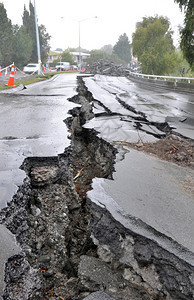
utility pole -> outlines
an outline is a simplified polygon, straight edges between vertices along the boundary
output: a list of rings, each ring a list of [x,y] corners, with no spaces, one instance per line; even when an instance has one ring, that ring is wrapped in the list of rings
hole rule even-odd
[[[78,67],[79,71],[81,71],[82,63],[81,53],[81,49],[80,34],[80,22],[82,21],[78,21],[79,29],[79,56]]]
[[[78,67],[81,72],[82,68],[82,64],[81,49],[81,30],[80,26],[81,27],[80,23],[84,21],[89,20],[95,18],[97,18],[97,16],[93,16],[95,17],[91,17],[79,20],[70,19],[70,20],[78,22],[78,28],[79,32],[78,30],[79,38],[79,54],[78,63]],[[60,17],[63,19],[66,17]]]
[[[79,60],[78,65],[80,72],[82,69],[82,64],[81,49],[81,45],[80,30],[80,23],[87,20],[95,18],[97,18],[97,16],[92,17],[81,20],[78,20],[79,30]]]
[[[41,62],[40,47],[39,33],[38,28],[37,18],[36,11],[36,4],[35,0],[34,1],[34,7],[35,23],[36,34],[37,50],[38,61],[39,67],[38,74],[40,75],[42,73],[41,66]]]

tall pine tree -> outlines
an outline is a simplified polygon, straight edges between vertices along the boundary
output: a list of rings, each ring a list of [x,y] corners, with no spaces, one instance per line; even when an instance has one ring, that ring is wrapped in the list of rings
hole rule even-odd
[[[0,3],[0,55],[0,65],[5,66],[10,65],[13,61],[13,52],[14,54],[13,47],[13,37],[12,26],[11,22],[7,17],[7,13],[5,8],[4,7],[3,3]]]
[[[24,5],[23,21],[23,27],[24,27],[27,34],[31,37],[32,43],[32,51],[31,56],[30,58],[31,62],[36,62],[38,61],[37,54],[36,37],[35,20],[34,12],[34,8],[31,2],[29,4],[29,12],[27,11],[25,6]]]
[[[24,26],[18,27],[20,26],[17,25],[13,26],[14,38],[14,52],[13,59],[15,63],[15,65],[21,68],[25,65],[30,62],[31,58],[32,50],[32,41],[31,37],[27,34]]]
[[[36,32],[35,26],[35,22],[34,7],[30,1],[29,6],[29,12],[27,11],[25,6],[24,5],[23,22],[23,26],[25,29],[27,34],[31,37],[32,41],[32,50],[31,59],[30,57],[31,62],[36,62],[38,61],[37,52]],[[46,29],[45,26],[41,25],[40,27],[39,25],[39,30],[41,58],[43,63],[45,63],[47,60],[49,49],[49,43],[50,37],[48,33],[46,33]]]
[[[124,34],[120,36],[118,41],[114,47],[113,48],[113,53],[117,55],[119,58],[127,63],[129,63],[131,59],[131,47],[127,36],[125,32]]]

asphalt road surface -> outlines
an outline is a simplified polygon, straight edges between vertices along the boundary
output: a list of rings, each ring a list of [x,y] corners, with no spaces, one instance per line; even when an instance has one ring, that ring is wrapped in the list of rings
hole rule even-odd
[[[97,75],[93,78],[85,78],[85,84],[92,93],[96,100],[94,103],[96,118],[92,120],[90,125],[100,132],[100,136],[110,141],[118,139],[131,142],[136,141],[141,138],[142,142],[153,141],[155,136],[162,133],[158,131],[154,123],[163,123],[167,121],[169,125],[173,128],[175,133],[177,132],[186,137],[194,139],[194,99],[193,94],[179,94],[174,92],[164,91],[145,90],[138,87],[138,84],[136,84],[124,77],[112,77]]]
[[[25,89],[19,87],[0,94],[0,104],[1,108],[0,117],[0,193],[0,208],[4,207],[11,199],[16,190],[18,185],[21,185],[26,174],[19,168],[26,157],[38,156],[42,157],[49,156],[55,156],[63,151],[70,143],[67,138],[68,134],[66,127],[63,121],[67,117],[69,109],[73,108],[75,105],[66,99],[76,94],[76,75],[72,74],[59,75],[46,82],[40,82],[29,86]]]
[[[113,180],[94,178],[93,183],[93,190],[89,192],[90,199],[99,205],[105,206],[117,220],[121,222],[124,226],[155,240],[163,247],[194,265],[194,235],[193,231],[194,223],[194,196],[193,192],[194,180],[194,170],[177,166],[152,157],[141,152],[120,147],[115,166],[116,171],[113,175]],[[132,82],[123,77],[109,77],[97,75],[95,77],[83,79],[95,99],[94,103],[95,117],[84,126],[88,128],[95,128],[101,137],[110,142],[120,141],[129,142],[155,142],[163,133],[160,128],[166,121],[174,134],[194,139],[194,100],[193,95],[179,94],[172,92],[145,91]]]
[[[113,181],[101,179],[94,179],[93,188],[89,195],[94,202],[107,207],[115,218],[128,227],[133,226],[133,230],[155,238],[159,237],[158,243],[173,251],[174,244],[169,243],[168,237],[180,245],[180,249],[176,249],[176,254],[181,256],[181,246],[190,252],[191,256],[187,259],[194,264],[193,253],[193,244],[194,238],[192,230],[194,223],[194,205],[192,192],[184,187],[186,181],[192,185],[194,175],[192,171],[153,159],[147,155],[124,149],[119,150],[115,167],[116,171]],[[5,207],[12,198],[18,186],[22,184],[25,174],[19,168],[26,157],[38,156],[42,157],[55,156],[63,151],[69,144],[67,128],[63,121],[68,115],[68,111],[76,105],[66,100],[76,94],[76,74],[60,74],[55,76],[51,80],[30,85],[26,89],[18,88],[0,93],[1,116],[0,125],[0,208]],[[94,97],[93,106],[95,117],[84,125],[88,128],[93,128],[98,132],[99,136],[110,142],[116,141],[137,142],[155,141],[165,133],[160,128],[166,121],[174,133],[194,139],[194,97],[190,94],[180,94],[173,92],[143,90],[131,81],[123,77],[97,76],[84,78],[85,84]],[[0,238],[10,240],[10,235],[4,227],[0,227]],[[134,222],[134,218],[149,226],[150,230],[143,228]],[[4,253],[5,243],[1,243],[0,253]],[[19,251],[10,243],[10,247],[16,252]],[[154,237],[153,229],[158,233]],[[6,260],[1,255],[1,261]]]

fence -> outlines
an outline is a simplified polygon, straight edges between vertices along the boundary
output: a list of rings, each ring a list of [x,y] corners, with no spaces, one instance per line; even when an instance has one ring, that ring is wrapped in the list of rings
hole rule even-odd
[[[157,80],[158,79],[166,81],[167,80],[176,82],[185,81],[188,83],[194,82],[194,78],[190,77],[180,77],[168,76],[152,75],[138,73],[132,72],[129,70],[128,71],[131,76],[142,78],[153,79]]]
[[[171,90],[176,91],[182,93],[189,93],[193,94],[194,92],[194,78],[190,77],[181,77],[169,76],[151,75],[132,72],[130,70],[126,70],[128,74],[127,78],[128,77],[133,81],[140,84],[145,88],[149,89],[151,87],[158,90]]]

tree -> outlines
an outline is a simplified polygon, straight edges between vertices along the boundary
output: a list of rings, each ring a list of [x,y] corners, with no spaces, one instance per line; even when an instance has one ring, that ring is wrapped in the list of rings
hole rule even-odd
[[[48,58],[48,53],[50,49],[49,41],[51,36],[46,32],[46,27],[44,25],[40,25],[39,28],[40,45],[41,59],[44,64],[45,64]]]
[[[116,63],[122,63],[124,62],[120,59],[119,59],[117,55],[113,53],[111,55],[106,53],[105,51],[101,50],[94,50],[90,51],[90,56],[91,57],[87,58],[87,63],[90,64],[91,64],[98,61],[99,60],[104,59],[102,60],[106,60]]]
[[[72,54],[71,54],[69,50],[66,50],[62,52],[62,61],[69,62],[71,64],[75,63],[74,62],[74,59]]]
[[[36,33],[35,22],[34,7],[30,1],[29,6],[29,12],[27,11],[25,6],[24,5],[23,20],[23,26],[25,29],[27,34],[31,37],[32,41],[32,51],[30,59],[31,62],[36,62],[38,58],[37,57],[37,50]],[[50,35],[46,32],[46,29],[44,25],[40,25],[38,29],[39,31],[40,46],[41,54],[41,58],[43,63],[45,63],[47,60],[47,55],[49,51],[50,48],[49,43],[50,39]]]
[[[105,52],[110,55],[112,54],[113,50],[113,46],[110,44],[106,45],[104,45],[100,50],[104,51]]]
[[[93,50],[90,52],[90,56],[87,60],[88,63],[91,64],[94,62],[96,62],[101,59],[106,59],[107,61],[110,57],[107,53],[102,50]]]
[[[127,63],[129,63],[131,60],[131,46],[130,44],[127,36],[125,32],[124,34],[120,36],[118,41],[113,48],[113,53],[117,55],[120,59]]]
[[[1,50],[0,52],[0,67],[2,65],[3,57],[1,53]]]
[[[14,40],[14,50],[13,59],[16,65],[21,68],[22,67],[28,63],[30,61],[32,53],[32,41],[31,37],[27,34],[25,29],[23,26],[19,27],[20,26],[17,25],[13,26]]]
[[[34,8],[31,2],[29,2],[29,12],[27,11],[25,6],[24,5],[23,20],[23,26],[27,34],[31,37],[32,43],[32,51],[31,56],[30,58],[31,62],[37,62],[37,51],[36,34],[35,23]]]
[[[144,17],[142,22],[138,22],[136,26],[136,30],[133,36],[133,40],[132,44],[133,48],[133,54],[138,57],[138,59],[142,64],[142,72],[144,73],[161,75],[168,74],[175,68],[176,63],[177,59],[174,46],[173,47],[172,31],[170,31],[170,24],[168,19],[164,17],[154,16],[156,17]]]
[[[192,0],[175,0],[179,5],[180,8],[185,10],[184,26],[181,30],[181,41],[180,45],[183,52],[183,54],[186,59],[191,67],[194,68],[194,1]]]
[[[62,57],[62,61],[66,62],[70,62],[68,63],[72,64],[74,63],[74,59],[72,54],[71,54],[69,50],[64,50],[66,51],[63,51],[61,55]],[[57,65],[55,64],[61,60],[57,59],[53,61],[53,65]]]
[[[13,47],[13,37],[12,26],[11,22],[7,17],[7,13],[4,7],[3,3],[0,3],[0,43],[1,61],[1,65],[2,65],[6,66],[11,64],[13,61],[13,52],[14,54]]]
[[[175,72],[175,76],[179,76],[184,77],[184,76],[189,77],[193,77],[193,75],[191,71],[190,66],[186,59],[185,59],[181,50],[180,49],[176,51],[177,53],[177,64]]]

